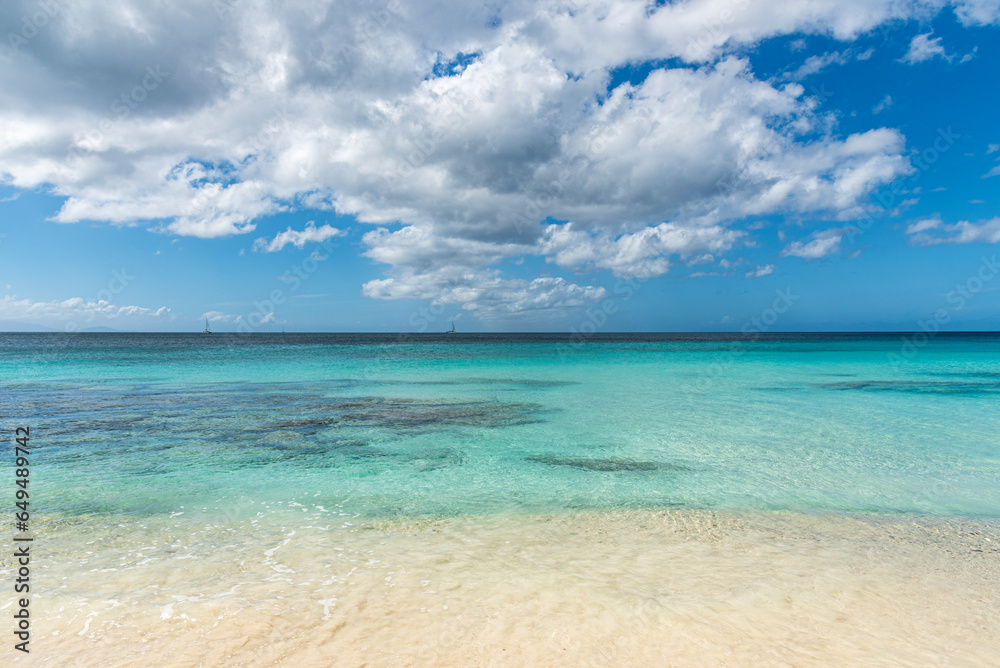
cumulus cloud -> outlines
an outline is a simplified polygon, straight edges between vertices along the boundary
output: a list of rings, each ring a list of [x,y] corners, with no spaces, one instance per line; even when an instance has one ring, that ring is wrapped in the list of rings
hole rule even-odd
[[[64,300],[42,301],[35,301],[25,298],[18,299],[15,295],[5,295],[0,298],[0,320],[31,323],[54,327],[66,325],[69,330],[76,330],[98,325],[108,325],[131,326],[159,322],[175,318],[168,307],[162,307],[155,309],[132,305],[119,306],[104,300],[90,301],[77,297]]]
[[[986,243],[991,244],[1000,243],[1000,216],[977,222],[961,221],[952,225],[945,224],[939,216],[914,222],[909,225],[906,230],[911,242],[924,246],[930,246],[944,244]]]
[[[314,221],[309,221],[304,229],[300,231],[295,231],[289,226],[284,232],[280,232],[270,241],[263,237],[256,239],[253,245],[255,251],[261,250],[265,252],[276,252],[281,250],[287,245],[291,244],[302,250],[306,243],[312,242],[316,243],[324,241],[330,238],[342,235],[346,233],[327,224],[317,228]]]
[[[541,311],[562,312],[566,309],[584,306],[607,296],[607,292],[603,287],[579,286],[560,277],[540,277],[529,281],[522,279],[494,279],[477,282],[475,287],[460,294],[441,295],[441,303],[463,303],[463,308],[483,317],[525,315]]]
[[[549,225],[544,231],[539,250],[548,260],[568,269],[581,270],[605,269],[618,277],[629,278],[638,277],[647,278],[666,273],[669,267],[668,255],[677,255],[683,258],[699,252],[704,259],[706,253],[718,253],[730,249],[745,233],[725,228],[717,225],[687,228],[670,223],[665,223],[636,232],[613,237],[606,232],[592,233],[575,228],[571,222],[563,225]]]
[[[65,199],[54,220],[143,225],[167,234],[210,238],[253,233],[270,214],[301,210],[331,210],[375,227],[363,240],[368,257],[385,265],[386,276],[362,287],[368,297],[434,299],[480,311],[502,312],[501,299],[529,308],[555,308],[600,297],[600,290],[553,277],[537,283],[497,268],[511,258],[535,254],[564,272],[605,271],[616,276],[653,276],[668,272],[674,257],[710,253],[717,257],[747,240],[746,220],[787,213],[847,221],[860,214],[872,190],[909,171],[902,134],[887,127],[838,136],[832,117],[798,83],[759,80],[740,53],[766,39],[782,35],[820,35],[847,42],[891,20],[929,19],[951,3],[965,25],[996,23],[996,3],[978,1],[797,0],[775,3],[691,0],[654,6],[645,1],[475,3],[246,2],[81,0],[67,5],[32,39],[0,54],[0,183],[21,188],[45,187]],[[263,233],[253,248],[268,252],[336,236],[324,226]],[[645,79],[609,90],[612,69],[647,61],[656,65]],[[12,27],[36,9],[34,0],[12,0],[0,6],[0,21]],[[845,58],[843,50],[805,61],[791,78],[800,78]],[[911,49],[916,59],[943,47],[928,34]]]
[[[532,280],[504,278],[495,271],[484,271],[461,274],[443,270],[423,274],[417,279],[411,275],[371,281],[365,284],[363,291],[366,296],[386,299],[409,298],[431,299],[433,304],[459,304],[464,309],[484,318],[525,315],[535,315],[540,312],[549,312],[555,315],[563,314],[567,309],[580,307],[607,297],[607,292],[603,287],[578,285],[559,277],[540,277]]]
[[[772,274],[776,268],[776,265],[772,264],[766,264],[768,265],[758,266],[756,269],[746,272],[745,278],[758,278]]]
[[[200,317],[200,319],[204,319],[213,322],[218,322],[223,323],[235,321],[238,317],[218,311],[210,311],[203,313]]]
[[[904,63],[914,64],[926,61],[939,56],[945,59],[950,59],[950,57],[941,43],[941,38],[931,38],[932,33],[919,34],[912,38],[908,51],[901,59]]]
[[[954,3],[956,15],[964,25],[992,25],[1000,24],[1000,0],[958,0]]]
[[[793,256],[805,259],[818,259],[839,252],[842,238],[848,232],[850,228],[837,228],[814,232],[807,241],[797,241],[790,244],[781,252],[781,256]]]

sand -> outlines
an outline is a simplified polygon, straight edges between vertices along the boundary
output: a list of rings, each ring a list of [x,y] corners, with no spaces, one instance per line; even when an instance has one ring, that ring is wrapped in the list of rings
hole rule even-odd
[[[623,666],[1000,665],[1000,525],[966,521],[681,510],[663,511],[585,512],[555,516],[464,518],[436,520],[363,522],[295,520],[294,514],[214,525],[196,519],[124,524],[100,531],[81,523],[51,524],[36,540],[31,655],[13,651],[10,636],[0,655],[6,665],[111,666]],[[0,603],[8,620],[15,600],[7,593]],[[4,581],[11,581],[9,556],[3,561]]]

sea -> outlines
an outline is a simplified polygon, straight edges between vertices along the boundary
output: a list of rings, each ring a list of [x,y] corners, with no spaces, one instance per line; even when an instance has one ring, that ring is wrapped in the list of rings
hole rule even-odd
[[[165,665],[652,665],[812,665],[882,656],[918,665],[945,657],[1000,663],[1000,584],[1000,334],[987,333],[887,334],[290,334],[0,333],[0,424],[6,473],[0,474],[0,495],[14,499],[15,429],[30,428],[30,528],[10,533],[34,538],[37,609],[30,657],[2,648],[12,660],[37,665]],[[5,590],[17,567],[9,557],[0,563]]]

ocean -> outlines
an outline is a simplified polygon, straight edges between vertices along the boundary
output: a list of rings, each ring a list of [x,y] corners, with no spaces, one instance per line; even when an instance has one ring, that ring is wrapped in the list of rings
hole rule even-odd
[[[562,664],[662,661],[804,663],[910,651],[915,664],[953,654],[974,662],[998,659],[997,618],[1000,521],[1000,336],[993,334],[760,334],[745,337],[719,334],[448,334],[107,334],[0,334],[0,412],[5,451],[12,459],[15,427],[31,427],[31,531],[36,549],[38,616],[30,661],[64,665],[139,665],[161,651],[178,665],[299,665]],[[885,617],[908,609],[908,625],[895,636]],[[0,487],[14,491],[13,467]],[[14,564],[7,558],[1,578],[9,580]]]

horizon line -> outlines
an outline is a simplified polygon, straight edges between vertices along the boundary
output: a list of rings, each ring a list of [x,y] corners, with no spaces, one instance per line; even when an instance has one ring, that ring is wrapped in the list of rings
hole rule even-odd
[[[965,334],[1000,334],[1000,330],[987,329],[981,330],[941,330],[929,332],[919,329],[907,329],[905,330],[802,330],[754,331],[748,332],[725,330],[701,330],[693,331],[665,330],[660,331],[646,330],[594,332],[554,331],[478,331],[454,332],[446,330],[439,332],[375,331],[289,331],[282,332],[262,331],[250,332],[228,331],[214,331],[210,335],[236,335],[243,336],[266,335],[270,336],[320,334],[343,335],[422,336],[437,336],[445,334],[464,335],[564,335],[588,338],[599,336],[628,335],[724,335],[757,336],[783,335],[878,334],[883,335],[923,333],[929,336]],[[148,334],[152,335],[181,334],[202,336],[206,333],[189,330],[142,331],[132,330],[92,331],[77,331],[69,332],[54,330],[0,330],[0,334],[108,335],[125,334]]]

